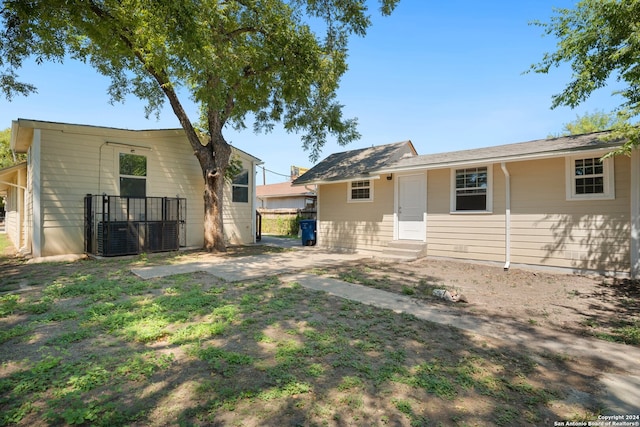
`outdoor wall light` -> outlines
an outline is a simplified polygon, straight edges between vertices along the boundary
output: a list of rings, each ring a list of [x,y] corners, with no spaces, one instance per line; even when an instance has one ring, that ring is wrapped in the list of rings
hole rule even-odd
[[[388,174],[386,178],[388,181],[391,181],[393,177],[393,174]]]

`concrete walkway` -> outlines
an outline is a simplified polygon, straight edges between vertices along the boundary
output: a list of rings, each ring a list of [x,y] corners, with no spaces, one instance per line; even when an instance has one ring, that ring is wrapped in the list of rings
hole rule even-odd
[[[532,326],[468,315],[460,311],[440,306],[432,306],[406,296],[311,274],[298,273],[302,270],[312,268],[326,268],[344,262],[367,258],[363,255],[326,252],[312,247],[302,247],[299,251],[234,258],[211,258],[211,260],[174,265],[147,267],[132,269],[133,273],[145,279],[202,271],[228,281],[240,281],[266,276],[278,275],[284,283],[296,282],[304,287],[373,306],[413,315],[421,319],[455,327],[478,335],[507,340],[510,344],[537,353],[549,352],[583,359],[587,358],[609,368],[601,377],[600,384],[594,384],[594,391],[598,391],[598,400],[606,408],[605,415],[640,415],[640,348],[622,345],[595,339],[584,338]],[[295,245],[295,240],[287,243]]]
[[[306,288],[322,291],[335,296],[400,313],[406,313],[428,321],[451,326],[482,336],[490,337],[509,341],[510,345],[522,347],[537,353],[549,353],[572,356],[577,358],[588,359],[614,370],[622,370],[624,374],[603,373],[600,386],[594,385],[594,390],[600,390],[602,394],[599,398],[608,415],[640,415],[640,348],[593,339],[588,339],[528,325],[519,325],[509,322],[466,315],[466,313],[444,307],[428,305],[412,298],[368,287],[310,274],[299,273],[279,277],[285,283],[295,282]]]
[[[363,259],[363,255],[325,252],[313,250],[295,251],[276,254],[270,254],[231,258],[219,257],[212,257],[206,261],[192,262],[175,265],[144,267],[132,269],[133,273],[144,279],[148,279],[178,274],[198,272],[205,272],[230,282],[253,279],[261,277],[279,275],[311,268],[325,268],[344,262]]]

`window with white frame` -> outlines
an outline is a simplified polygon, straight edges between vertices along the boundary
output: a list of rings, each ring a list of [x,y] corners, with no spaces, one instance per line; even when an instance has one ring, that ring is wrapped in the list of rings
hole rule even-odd
[[[371,180],[358,180],[349,182],[348,189],[348,201],[358,202],[359,201],[373,201],[373,186]]]
[[[492,178],[491,169],[486,166],[476,167],[452,170],[452,187],[453,193],[451,199],[451,212],[489,212],[492,210],[491,189],[491,184]]]
[[[119,153],[120,196],[124,197],[131,197],[142,198],[146,197],[147,157],[141,155],[126,153]]]
[[[232,202],[241,203],[248,203],[249,199],[249,177],[248,170],[243,170],[234,177],[232,181]]]
[[[580,157],[575,156],[566,158],[566,167],[567,183],[566,188],[567,200],[613,199],[615,197],[613,160],[608,158],[603,160],[599,157]]]

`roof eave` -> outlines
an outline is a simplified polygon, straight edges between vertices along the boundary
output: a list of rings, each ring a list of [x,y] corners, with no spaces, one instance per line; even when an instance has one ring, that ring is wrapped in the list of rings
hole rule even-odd
[[[85,131],[91,134],[109,135],[113,133],[126,133],[162,135],[177,135],[175,134],[185,135],[184,128],[152,129],[143,129],[139,130],[91,125],[44,121],[20,118],[12,121],[10,147],[18,153],[26,153],[32,143],[33,139],[34,129],[40,129],[69,131],[76,132]],[[235,146],[231,145],[232,149],[243,154],[251,160],[255,166],[263,165],[264,163],[261,159]]]
[[[343,178],[334,180],[315,180],[307,181],[299,183],[291,183],[295,186],[312,185],[322,185],[342,183],[350,182],[360,180],[376,179],[380,179],[380,175],[376,172],[371,174],[362,174],[355,176],[347,178]]]
[[[564,157],[574,155],[577,153],[601,153],[605,154],[620,146],[620,144],[603,147],[591,148],[568,149],[550,152],[534,153],[524,155],[502,156],[486,158],[461,160],[446,162],[442,162],[427,164],[392,167],[384,168],[375,171],[375,173],[382,174],[389,173],[406,172],[418,170],[440,169],[463,166],[467,166],[481,164],[493,164],[505,162],[536,160],[541,160],[551,158]]]

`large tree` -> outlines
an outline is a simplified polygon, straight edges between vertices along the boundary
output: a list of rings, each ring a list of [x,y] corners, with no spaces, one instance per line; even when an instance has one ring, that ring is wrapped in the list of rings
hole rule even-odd
[[[595,91],[615,82],[618,87],[613,93],[622,96],[622,101],[616,110],[619,122],[626,123],[614,131],[613,136],[628,140],[617,153],[628,153],[634,147],[640,144],[640,129],[631,123],[640,113],[640,34],[638,17],[640,17],[640,0],[581,0],[571,9],[556,9],[549,22],[538,22],[534,24],[541,26],[547,36],[553,36],[558,40],[556,51],[545,54],[540,62],[531,66],[532,71],[540,73],[549,73],[552,68],[556,68],[566,63],[570,64],[572,75],[564,90],[552,97],[552,108],[563,106],[576,107],[588,98]]]
[[[340,77],[347,71],[347,43],[350,35],[364,36],[371,23],[365,0],[5,0],[0,11],[3,31],[0,37],[0,86],[7,99],[36,90],[27,82],[21,82],[17,73],[25,59],[35,57],[37,62],[76,59],[87,63],[112,80],[108,90],[113,101],[122,101],[129,93],[147,101],[146,115],[157,113],[167,100],[183,128],[202,169],[204,184],[204,245],[207,250],[224,251],[222,200],[225,173],[230,162],[231,147],[222,135],[226,125],[243,128],[246,120],[252,120],[256,131],[272,129],[280,121],[287,131],[301,133],[302,144],[315,161],[328,136],[334,136],[339,144],[345,144],[359,137],[355,119],[343,119],[341,105],[335,100]],[[185,108],[185,96],[200,105],[200,118],[188,117]],[[378,0],[383,15],[390,14],[399,0]]]
[[[8,128],[0,132],[0,169],[12,166],[26,160],[26,155],[19,153],[13,152],[10,148],[10,142],[11,130],[12,129]]]
[[[626,123],[620,116],[614,113],[606,113],[603,111],[594,111],[594,112],[581,115],[577,115],[574,121],[564,124],[562,131],[556,134],[551,134],[547,137],[552,138],[573,135],[585,134],[599,131],[616,130]]]

